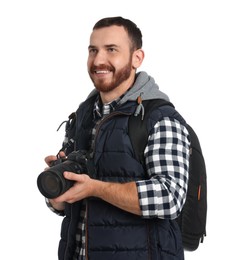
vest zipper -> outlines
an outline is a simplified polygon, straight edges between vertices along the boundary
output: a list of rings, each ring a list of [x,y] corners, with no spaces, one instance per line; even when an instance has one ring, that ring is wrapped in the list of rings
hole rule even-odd
[[[127,112],[113,111],[113,112],[108,115],[107,115],[100,120],[96,123],[95,128],[96,129],[95,134],[94,141],[93,141],[91,154],[93,155],[95,151],[95,145],[98,134],[101,127],[105,122],[116,116],[127,115],[125,116],[129,116],[133,113]]]

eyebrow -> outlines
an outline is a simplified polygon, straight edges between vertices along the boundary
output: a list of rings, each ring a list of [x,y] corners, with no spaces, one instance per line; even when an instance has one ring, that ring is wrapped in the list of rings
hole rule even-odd
[[[115,44],[108,44],[103,46],[106,48],[118,47],[116,48],[120,47],[119,46]],[[88,49],[97,48],[95,45],[90,45],[89,44]]]

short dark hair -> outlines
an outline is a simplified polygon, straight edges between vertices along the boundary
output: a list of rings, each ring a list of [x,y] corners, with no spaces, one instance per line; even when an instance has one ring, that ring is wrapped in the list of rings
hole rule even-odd
[[[100,20],[94,25],[93,30],[111,26],[115,25],[118,26],[123,26],[125,30],[126,30],[131,41],[133,50],[139,49],[142,48],[142,35],[141,31],[137,26],[135,23],[128,19],[126,19],[120,16],[116,16],[118,17],[110,17],[104,18]]]

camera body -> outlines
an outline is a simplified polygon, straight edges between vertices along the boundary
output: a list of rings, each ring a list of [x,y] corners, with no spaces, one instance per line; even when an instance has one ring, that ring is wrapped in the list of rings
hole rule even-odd
[[[37,184],[39,189],[43,196],[49,199],[55,198],[65,193],[68,189],[72,187],[75,182],[64,178],[63,173],[67,171],[79,174],[88,174],[88,161],[89,159],[88,152],[84,150],[78,150],[71,153],[65,158],[58,158],[58,160],[54,161],[52,166],[47,170],[43,171],[37,178]]]

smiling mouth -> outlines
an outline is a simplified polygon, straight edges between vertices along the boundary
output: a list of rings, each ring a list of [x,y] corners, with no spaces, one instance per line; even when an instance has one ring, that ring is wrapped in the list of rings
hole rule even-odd
[[[92,66],[91,69],[91,73],[94,74],[98,75],[102,74],[100,75],[105,75],[113,72],[115,70],[110,66],[105,66],[107,65],[103,66],[103,65],[101,66]]]
[[[97,74],[107,74],[111,72],[112,71],[106,70],[95,70],[94,73]]]

